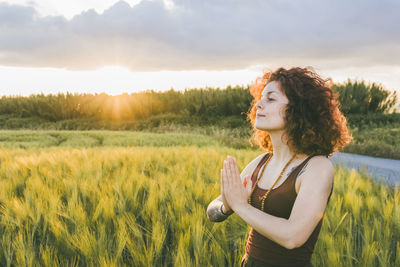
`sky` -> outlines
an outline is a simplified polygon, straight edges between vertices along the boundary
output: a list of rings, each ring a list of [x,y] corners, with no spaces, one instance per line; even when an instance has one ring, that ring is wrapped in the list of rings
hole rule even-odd
[[[41,93],[74,92],[120,94],[150,89],[158,91],[173,89],[220,87],[251,84],[265,69],[272,70],[279,67],[311,66],[324,78],[332,78],[334,82],[342,83],[348,79],[380,83],[388,90],[400,92],[400,31],[398,14],[400,10],[400,1],[392,0],[338,0],[334,1],[322,0],[153,0],[7,0],[0,0],[0,95],[27,95]]]

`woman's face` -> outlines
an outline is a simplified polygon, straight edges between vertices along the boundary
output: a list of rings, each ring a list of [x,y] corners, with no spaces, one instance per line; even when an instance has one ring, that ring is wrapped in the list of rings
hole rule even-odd
[[[256,103],[257,111],[257,116],[255,122],[255,128],[259,130],[264,130],[270,132],[283,130],[285,125],[284,119],[286,107],[289,101],[285,94],[281,92],[279,82],[275,81],[272,81],[267,84],[262,93],[261,99]]]

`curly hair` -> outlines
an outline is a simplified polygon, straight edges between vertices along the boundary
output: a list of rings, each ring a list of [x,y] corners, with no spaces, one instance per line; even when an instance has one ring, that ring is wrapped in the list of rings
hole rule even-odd
[[[254,142],[264,150],[271,152],[273,150],[268,131],[257,130],[254,126],[257,109],[256,104],[261,98],[261,94],[266,85],[272,81],[277,81],[282,91],[289,100],[286,110],[284,131],[288,138],[288,145],[295,153],[299,153],[330,156],[334,152],[338,151],[347,145],[353,138],[349,132],[347,126],[347,120],[339,109],[338,94],[331,89],[333,84],[331,79],[323,79],[310,67],[302,68],[296,67],[291,69],[279,68],[273,72],[269,71],[263,71],[262,77],[258,77],[254,83],[250,87],[250,92],[254,99],[251,103],[251,107],[247,115],[247,120],[250,120],[253,127],[253,134],[249,141],[252,146]]]

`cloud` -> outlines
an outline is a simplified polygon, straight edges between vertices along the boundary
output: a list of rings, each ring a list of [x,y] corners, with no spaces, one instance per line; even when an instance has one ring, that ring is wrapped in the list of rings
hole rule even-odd
[[[398,66],[400,61],[400,30],[397,12],[400,8],[399,2],[395,0],[316,1],[312,0],[293,1],[285,0],[230,0],[173,0],[173,8],[167,8],[162,0],[144,0],[133,7],[121,0],[100,14],[93,9],[83,12],[69,20],[61,16],[40,16],[34,8],[0,3],[0,65],[40,67],[54,67],[80,70],[85,69],[92,69],[108,65],[118,65],[137,71],[218,69],[238,69],[259,64],[272,66],[277,65],[311,65],[316,64],[321,67],[380,65]]]

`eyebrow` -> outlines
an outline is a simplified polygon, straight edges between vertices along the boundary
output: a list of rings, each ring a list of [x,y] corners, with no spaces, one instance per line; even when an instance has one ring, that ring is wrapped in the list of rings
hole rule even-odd
[[[262,96],[267,95],[274,93],[278,93],[275,91],[270,91],[265,94],[261,94]]]

